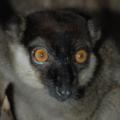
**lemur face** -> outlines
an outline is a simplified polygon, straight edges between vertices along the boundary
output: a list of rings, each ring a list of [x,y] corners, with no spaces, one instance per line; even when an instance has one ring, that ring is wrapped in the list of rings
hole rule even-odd
[[[24,72],[20,72],[17,67],[16,70],[20,77],[22,76],[23,82],[28,81],[27,84],[29,83],[30,86],[34,86],[36,83],[36,86],[40,86],[41,84],[47,89],[48,89],[50,95],[62,101],[66,100],[69,98],[75,98],[80,96],[83,95],[83,89],[88,83],[93,76],[96,64],[96,58],[92,50],[92,40],[88,27],[88,22],[82,17],[78,15],[71,12],[59,11],[47,11],[49,12],[44,11],[42,12],[33,13],[26,18],[26,29],[23,35],[23,38],[21,42],[25,48],[26,54],[29,54],[27,59],[29,62],[29,64],[26,64],[25,61],[23,66]],[[18,58],[16,61],[18,60],[17,64],[19,64],[20,63],[19,54],[17,54],[16,58]],[[37,83],[33,76],[37,73]],[[25,68],[26,65],[32,66],[31,67],[27,67]],[[26,74],[24,75],[19,75],[21,74]],[[29,69],[30,70],[25,70],[25,69]],[[23,77],[23,76],[27,76],[28,77]],[[29,72],[32,71],[32,73]],[[29,82],[32,81],[31,83]]]

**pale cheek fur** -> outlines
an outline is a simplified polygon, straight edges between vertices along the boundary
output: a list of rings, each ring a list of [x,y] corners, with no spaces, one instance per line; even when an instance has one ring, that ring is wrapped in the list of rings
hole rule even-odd
[[[96,63],[97,63],[96,58],[93,53],[90,57],[90,61],[88,67],[78,74],[79,82],[80,87],[81,86],[85,86],[90,80],[93,76],[94,70],[95,72]]]
[[[13,55],[14,59],[13,64],[15,71],[20,79],[21,81],[30,86],[34,88],[43,88],[43,85],[41,83],[40,76],[38,77],[37,73],[33,67],[30,62],[29,55],[28,55],[26,50],[25,49],[22,45],[15,44],[11,44],[10,47],[10,49]]]

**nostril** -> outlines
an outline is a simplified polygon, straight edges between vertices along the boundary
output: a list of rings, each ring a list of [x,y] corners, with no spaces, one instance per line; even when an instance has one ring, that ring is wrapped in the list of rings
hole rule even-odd
[[[66,91],[66,95],[69,96],[71,95],[71,91]]]
[[[66,91],[65,90],[61,90],[61,94],[64,95],[66,94]]]
[[[61,96],[61,93],[58,87],[56,87],[56,91],[57,95]]]

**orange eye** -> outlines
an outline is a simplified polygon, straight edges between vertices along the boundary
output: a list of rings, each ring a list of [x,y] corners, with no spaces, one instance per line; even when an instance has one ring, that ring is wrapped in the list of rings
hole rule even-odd
[[[37,49],[32,52],[34,53],[33,56],[35,60],[35,61],[39,63],[40,62],[46,62],[48,59],[48,54],[46,50],[44,49]]]
[[[84,63],[87,59],[88,55],[86,51],[84,50],[80,50],[76,52],[75,57],[76,62],[80,64],[80,63]]]

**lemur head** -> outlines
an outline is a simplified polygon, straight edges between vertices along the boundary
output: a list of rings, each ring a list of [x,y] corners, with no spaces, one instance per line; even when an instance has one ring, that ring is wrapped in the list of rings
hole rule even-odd
[[[15,61],[14,61],[17,74],[21,77],[21,81],[31,86],[36,88],[41,86],[41,84],[48,90],[50,95],[51,95],[59,100],[65,100],[72,97],[73,99],[76,95],[78,96],[82,94],[82,89],[92,80],[96,65],[96,58],[93,49],[96,41],[100,35],[99,31],[91,20],[87,20],[83,17],[79,15],[72,12],[66,11],[43,11],[39,12],[33,13],[26,17],[26,27],[22,35],[21,43],[22,48],[16,47],[15,57]]]

